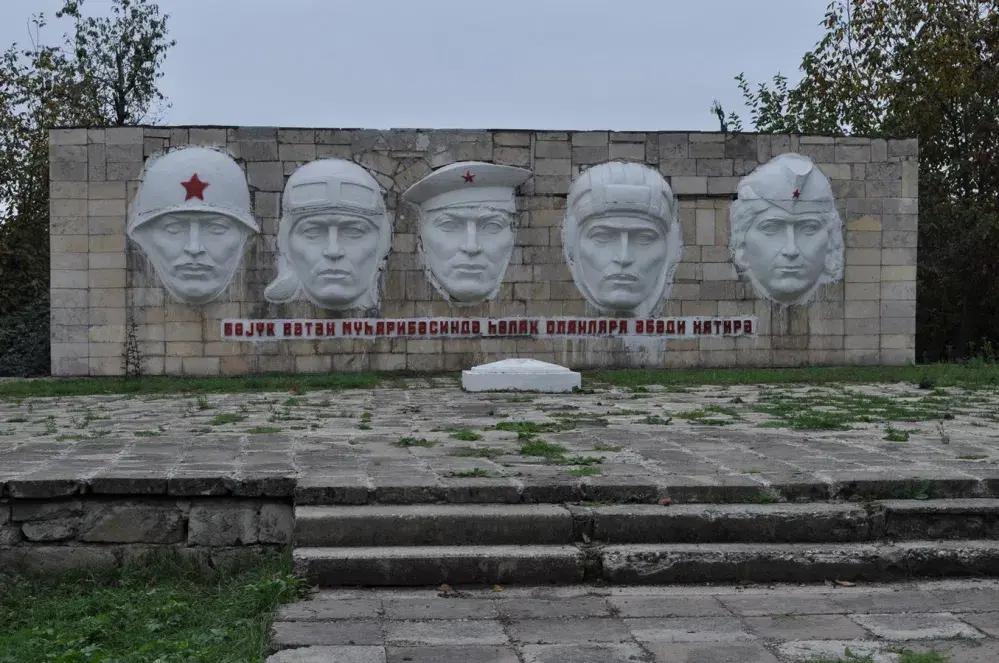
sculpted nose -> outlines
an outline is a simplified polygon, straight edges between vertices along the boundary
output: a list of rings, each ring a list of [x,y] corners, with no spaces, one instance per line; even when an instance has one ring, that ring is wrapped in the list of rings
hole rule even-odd
[[[333,260],[341,258],[344,256],[344,251],[338,240],[338,229],[334,226],[329,227],[329,239],[327,245],[323,251],[323,256],[329,259]]]
[[[787,239],[780,253],[785,257],[795,259],[800,254],[800,250],[795,240],[793,224],[787,224]]]
[[[184,248],[185,253],[195,256],[205,252],[205,249],[200,240],[200,229],[198,221],[195,221],[190,224],[189,231],[188,241]]]
[[[469,255],[476,255],[482,251],[481,247],[478,242],[477,237],[477,230],[475,221],[470,221],[467,226],[466,243],[461,247],[461,251]]]
[[[628,240],[628,232],[622,232],[620,243],[613,259],[614,262],[622,267],[627,267],[633,263],[633,259]]]

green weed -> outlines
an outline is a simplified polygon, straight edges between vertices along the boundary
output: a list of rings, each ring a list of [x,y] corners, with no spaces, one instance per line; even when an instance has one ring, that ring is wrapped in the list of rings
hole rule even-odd
[[[219,413],[208,423],[213,426],[218,426],[227,424],[240,422],[246,419],[246,416],[242,414],[232,413]]]

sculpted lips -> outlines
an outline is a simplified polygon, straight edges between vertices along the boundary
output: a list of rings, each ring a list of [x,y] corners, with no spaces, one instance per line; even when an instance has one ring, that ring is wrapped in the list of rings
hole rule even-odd
[[[175,270],[180,275],[197,277],[198,276],[208,275],[214,271],[213,266],[197,263],[184,263],[176,267]]]
[[[639,278],[635,275],[623,273],[609,275],[605,280],[615,284],[624,285],[630,285],[638,282]]]
[[[488,269],[485,265],[473,263],[460,263],[454,266],[453,271],[459,274],[474,275],[478,275],[486,271]]]
[[[351,278],[351,273],[346,270],[333,268],[335,269],[326,269],[318,272],[319,277],[326,280],[345,280]]]

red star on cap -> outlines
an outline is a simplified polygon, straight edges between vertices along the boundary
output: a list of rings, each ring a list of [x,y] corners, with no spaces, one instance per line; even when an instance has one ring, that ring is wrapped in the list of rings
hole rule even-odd
[[[466,173],[462,176],[464,180],[466,183],[470,183],[474,182],[474,179],[475,175],[474,175],[469,171],[471,170],[466,170]]]
[[[796,189],[792,192],[793,199],[798,200],[800,195],[800,190]]]
[[[180,183],[186,190],[185,202],[186,201],[196,197],[201,200],[204,200],[203,193],[209,184],[200,180],[196,172],[189,181]]]

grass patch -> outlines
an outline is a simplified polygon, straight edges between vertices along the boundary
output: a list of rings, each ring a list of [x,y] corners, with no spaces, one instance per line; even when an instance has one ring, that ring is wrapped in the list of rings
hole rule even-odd
[[[563,445],[549,443],[543,440],[535,439],[521,445],[520,454],[526,456],[540,457],[552,460],[562,460],[567,449]]]
[[[590,466],[600,464],[604,461],[602,457],[584,456],[574,456],[572,457],[564,457],[557,459],[556,464],[565,465],[579,465]]]
[[[828,389],[805,394],[792,394],[776,390],[763,391],[760,395],[759,402],[750,407],[753,411],[766,414],[773,419],[762,423],[761,427],[775,427],[805,430],[846,430],[856,423],[872,423],[913,422],[953,419],[958,404],[955,397],[933,392],[917,398],[900,398],[863,393],[846,389],[834,390]]]
[[[475,468],[471,470],[461,471],[455,471],[450,474],[451,477],[460,478],[487,478],[491,476],[489,471],[482,468]]]
[[[762,490],[756,494],[747,499],[747,503],[756,504],[772,504],[776,503],[780,500],[777,495],[770,491]]]
[[[601,473],[601,469],[597,467],[587,466],[583,467],[580,467],[568,470],[567,475],[575,477],[581,477],[597,475]]]
[[[459,429],[452,432],[450,436],[455,439],[463,441],[474,441],[482,439],[483,436],[469,429]]]
[[[535,397],[526,395],[521,395],[517,396],[511,396],[504,398],[505,402],[512,403],[516,403],[533,402],[535,399]]]
[[[143,395],[187,393],[194,394],[262,392],[287,392],[297,385],[299,394],[307,390],[371,389],[376,387],[383,381],[392,379],[396,375],[387,373],[364,372],[360,373],[340,373],[305,375],[265,375],[207,378],[185,378],[162,376],[150,376],[138,378],[94,378],[11,380],[0,383],[0,399],[13,399],[29,397],[45,397],[114,394],[128,394]]]
[[[404,448],[417,447],[423,447],[427,448],[435,446],[437,444],[435,441],[431,441],[424,438],[407,437],[403,437],[393,443],[396,446]]]
[[[950,663],[950,657],[933,650],[926,652],[917,653],[910,650],[887,650],[898,655],[898,663]],[[801,663],[874,663],[876,659],[872,656],[860,656],[853,653],[850,649],[846,648],[843,657],[836,658],[814,657]]]
[[[245,431],[249,434],[271,434],[280,433],[283,429],[279,427],[257,426],[248,429]]]
[[[618,386],[638,393],[647,390],[647,385],[661,385],[667,387],[709,385],[750,385],[767,384],[794,385],[816,385],[908,382],[917,385],[925,379],[935,387],[955,386],[969,388],[999,386],[999,364],[974,362],[963,364],[929,364],[914,366],[870,367],[817,367],[778,369],[750,369],[628,370],[584,371],[584,380],[594,385]]]
[[[737,409],[716,405],[708,405],[701,408],[674,413],[672,416],[679,419],[685,419],[701,425],[727,425],[743,418]]]
[[[21,416],[15,416],[7,419],[5,423],[28,423],[28,418]]]
[[[989,457],[987,454],[969,454],[957,456],[958,459],[965,460],[981,460]]]
[[[458,457],[493,458],[507,454],[508,452],[502,448],[492,447],[462,447],[454,450],[448,455]]]
[[[590,413],[580,412],[555,412],[550,415],[556,418],[563,422],[572,422],[574,428],[576,425],[585,426],[606,427],[610,425],[610,421],[604,417]]]
[[[200,567],[179,557],[162,555],[140,557],[117,569],[100,569],[49,576],[0,573],[0,661],[122,662],[183,661],[211,661],[215,663],[263,662],[272,613],[280,605],[304,596],[306,584],[292,575],[290,561],[286,556],[268,555],[255,564],[221,571]]]
[[[624,447],[601,442],[597,442],[599,443],[594,444],[593,450],[596,451],[617,452],[622,450]]]
[[[86,439],[86,435],[76,434],[64,434],[56,436],[55,441],[76,441]]]
[[[139,430],[132,433],[137,437],[152,437],[159,436],[162,434],[158,431],[148,430]]]
[[[521,434],[534,435],[544,433],[556,432],[575,429],[575,423],[563,420],[552,422],[516,421],[506,421],[496,424],[492,429],[515,432]]]
[[[641,420],[644,424],[655,425],[669,425],[672,421],[672,417],[668,417],[664,418],[660,416],[656,415],[650,415]]]
[[[210,420],[209,424],[213,426],[217,426],[240,422],[246,419],[245,414],[229,413],[219,413]]]
[[[910,435],[909,431],[895,428],[889,423],[885,428],[885,435],[884,440],[894,442],[908,442]]]

